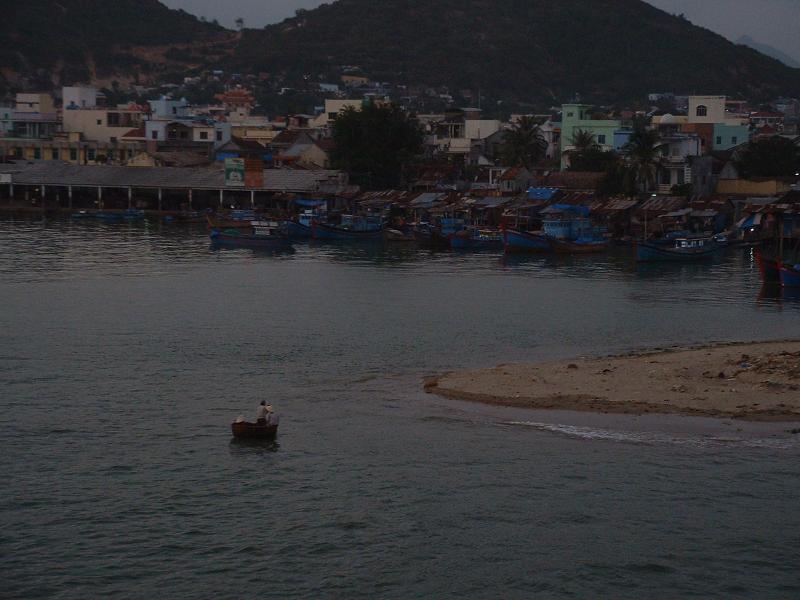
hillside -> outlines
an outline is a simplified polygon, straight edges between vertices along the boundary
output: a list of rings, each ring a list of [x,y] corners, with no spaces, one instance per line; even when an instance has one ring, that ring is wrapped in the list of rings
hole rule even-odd
[[[479,88],[494,97],[554,101],[568,100],[578,92],[584,100],[611,101],[638,98],[652,91],[723,93],[753,98],[763,98],[800,91],[800,71],[669,14],[639,0],[359,0],[338,0],[261,30],[247,30],[236,54],[237,67],[268,71],[331,76],[345,65],[359,66],[373,79],[412,84],[447,85],[453,90]]]
[[[736,44],[744,45],[754,49],[765,55],[776,59],[784,64],[793,68],[800,68],[800,62],[799,62],[784,52],[770,45],[757,42],[748,36],[742,36],[736,40]]]
[[[0,65],[4,77],[12,81],[21,76],[49,79],[55,84],[129,74],[139,71],[150,71],[169,60],[166,55],[179,53],[188,58],[186,47],[203,46],[225,37],[225,30],[219,26],[202,22],[184,11],[171,10],[156,0],[28,0],[15,3],[13,10],[5,11],[0,23]],[[163,51],[152,51],[163,46]]]

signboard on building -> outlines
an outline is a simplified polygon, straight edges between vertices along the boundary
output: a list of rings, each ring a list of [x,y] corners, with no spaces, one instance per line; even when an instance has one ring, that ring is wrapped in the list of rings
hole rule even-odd
[[[2,173],[4,174],[0,174],[0,184],[11,184],[12,182],[12,175],[9,173]]]
[[[247,188],[264,188],[264,165],[262,160],[258,159],[245,159],[245,184]]]
[[[235,158],[227,158],[225,161],[225,183],[226,187],[245,187],[245,162],[243,159]]]

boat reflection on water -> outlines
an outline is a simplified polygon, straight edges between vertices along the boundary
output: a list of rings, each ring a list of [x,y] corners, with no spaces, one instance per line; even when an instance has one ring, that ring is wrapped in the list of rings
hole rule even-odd
[[[772,305],[782,306],[786,303],[794,305],[800,305],[800,288],[783,287],[778,283],[764,283],[761,287],[757,299],[757,304]]]
[[[231,454],[236,455],[268,454],[277,453],[280,449],[280,443],[274,440],[268,440],[241,438],[232,437],[230,441],[229,447]]]

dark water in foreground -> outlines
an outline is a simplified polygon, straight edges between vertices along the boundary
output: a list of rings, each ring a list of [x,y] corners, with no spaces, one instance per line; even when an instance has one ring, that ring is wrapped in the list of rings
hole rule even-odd
[[[421,376],[453,368],[695,342],[800,337],[800,301],[760,292],[757,273],[746,250],[732,251],[712,264],[636,267],[626,253],[571,260],[536,257],[503,262],[497,254],[428,254],[417,250],[298,245],[295,253],[280,256],[210,250],[202,232],[154,226],[4,221],[0,230],[0,596],[31,598],[273,597],[282,598],[606,597],[797,598],[800,594],[800,440],[775,427],[744,427],[668,417],[660,421],[511,411],[445,401],[419,393]],[[284,415],[278,446],[270,447],[231,444],[229,422],[267,397]]]

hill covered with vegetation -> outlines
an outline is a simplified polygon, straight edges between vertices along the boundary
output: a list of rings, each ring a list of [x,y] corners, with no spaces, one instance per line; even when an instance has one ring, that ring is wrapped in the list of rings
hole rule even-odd
[[[225,35],[225,30],[217,24],[206,23],[183,11],[169,9],[157,0],[26,0],[14,4],[14,8],[5,11],[0,22],[0,68],[5,79],[26,78],[50,79],[55,83],[68,83],[147,70],[168,61],[163,55],[148,53],[147,49],[155,47],[179,45],[201,46]]]
[[[374,80],[409,84],[446,85],[452,90],[479,88],[494,97],[558,102],[568,100],[579,94],[583,100],[610,101],[640,98],[648,92],[721,93],[759,99],[800,90],[800,72],[744,46],[733,44],[721,36],[694,25],[682,17],[670,15],[640,0],[399,0],[338,0],[261,30],[247,30],[237,50],[238,67],[273,72],[331,75],[344,66],[358,66]]]

